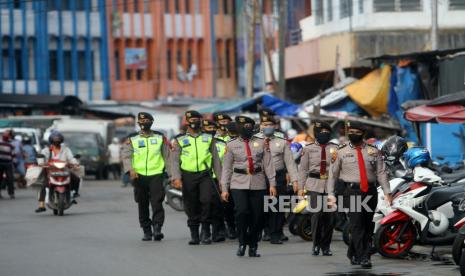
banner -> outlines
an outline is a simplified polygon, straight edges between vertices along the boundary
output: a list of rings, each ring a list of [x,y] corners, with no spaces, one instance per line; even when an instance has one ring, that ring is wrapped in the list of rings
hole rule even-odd
[[[146,69],[147,67],[147,58],[146,49],[144,48],[126,48],[125,51],[125,65],[127,69]]]

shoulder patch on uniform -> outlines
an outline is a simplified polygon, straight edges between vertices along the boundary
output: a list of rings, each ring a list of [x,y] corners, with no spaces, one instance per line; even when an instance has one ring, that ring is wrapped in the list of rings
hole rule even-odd
[[[335,150],[329,153],[331,153],[331,163],[334,163],[336,161],[337,157],[337,150]]]
[[[264,134],[260,132],[254,135],[254,137],[255,137],[263,139],[264,138]]]
[[[341,149],[346,147],[348,145],[346,144],[342,144],[338,146],[338,149]]]
[[[340,145],[333,142],[330,142],[327,144],[339,146]]]
[[[283,132],[279,131],[275,131],[274,136],[275,137],[283,139],[285,139],[285,135],[286,136]]]

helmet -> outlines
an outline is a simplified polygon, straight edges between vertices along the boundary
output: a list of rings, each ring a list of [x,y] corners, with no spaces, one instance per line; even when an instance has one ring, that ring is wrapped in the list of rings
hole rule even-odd
[[[291,151],[293,155],[294,160],[298,160],[300,157],[303,150],[303,146],[299,143],[298,142],[294,142],[290,144]]]
[[[64,140],[64,136],[58,131],[55,130],[51,132],[48,139],[49,143],[52,144],[54,139],[54,138],[58,137],[61,141],[62,144]]]
[[[402,157],[402,154],[409,148],[405,139],[399,136],[390,136],[384,143],[381,149],[381,151],[384,157],[385,162],[389,165],[391,165]]]
[[[429,152],[426,148],[422,147],[413,147],[409,149],[403,154],[406,163],[409,168],[414,168],[419,165],[425,164],[431,160]]]

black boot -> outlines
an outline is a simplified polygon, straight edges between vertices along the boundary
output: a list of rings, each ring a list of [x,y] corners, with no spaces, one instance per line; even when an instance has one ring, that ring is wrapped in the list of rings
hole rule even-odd
[[[236,254],[237,256],[241,257],[245,255],[246,247],[246,245],[239,245],[239,247]]]
[[[372,264],[370,259],[368,258],[364,258],[360,263],[362,268],[372,268]]]
[[[199,227],[197,226],[190,226],[191,238],[190,242],[189,240],[189,245],[196,245],[200,244],[199,231]]]
[[[164,238],[164,234],[161,232],[162,226],[158,224],[155,224],[153,227],[153,237],[155,241],[159,241],[163,239]]]
[[[323,249],[322,251],[322,255],[325,256],[332,256],[333,254],[331,250],[329,249]]]
[[[225,234],[223,229],[221,229],[225,227],[221,227],[221,225],[215,225],[213,226],[212,237],[212,241],[216,243],[225,241]]]
[[[37,213],[45,212],[46,210],[46,208],[44,207],[39,207],[34,211]]]
[[[249,249],[248,253],[249,257],[260,257],[261,255],[257,253],[258,248],[256,246],[254,247],[249,247]]]
[[[206,223],[204,223],[202,224],[201,233],[201,243],[204,244],[211,244],[211,238],[210,225]]]
[[[228,238],[232,240],[237,238],[237,234],[236,231],[235,226],[231,225],[228,225],[227,229],[228,233]]]
[[[320,252],[320,248],[318,246],[314,246],[312,250],[312,255],[314,256],[318,256]]]
[[[269,230],[265,228],[263,232],[262,242],[263,241],[270,241],[271,239],[270,235]]]
[[[142,240],[143,241],[151,241],[152,239],[152,232],[151,228],[146,228],[148,229],[144,229],[144,234]]]
[[[284,241],[282,242],[287,241],[290,239],[282,232],[281,231],[280,237],[281,241]]]
[[[273,233],[272,235],[271,233],[270,243],[273,244],[283,244],[283,242],[281,240],[281,235],[278,233]]]
[[[352,256],[351,259],[351,265],[360,265],[360,263],[361,263],[359,259],[354,256]]]

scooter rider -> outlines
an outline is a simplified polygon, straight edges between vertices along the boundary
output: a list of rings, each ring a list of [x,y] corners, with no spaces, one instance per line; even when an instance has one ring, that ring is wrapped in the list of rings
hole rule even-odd
[[[350,260],[352,265],[357,265],[361,264],[363,268],[371,268],[370,253],[370,246],[373,234],[374,225],[373,220],[374,211],[376,208],[378,198],[376,184],[379,183],[384,191],[385,197],[389,204],[392,200],[390,193],[390,188],[384,163],[381,154],[377,148],[364,142],[365,128],[363,124],[358,122],[347,122],[349,142],[351,143],[339,146],[338,150],[333,153],[331,160],[331,164],[328,183],[328,198],[330,206],[334,206],[335,202],[334,193],[335,182],[339,180],[345,184],[344,199],[344,207],[349,207],[350,200],[357,196],[362,197],[360,202],[364,202],[368,196],[369,198],[367,204],[370,207],[371,211],[361,208],[361,211],[353,210],[348,210],[349,224],[352,235],[347,255]]]
[[[63,135],[57,131],[52,131],[48,139],[50,146],[43,149],[41,153],[44,157],[46,164],[51,160],[59,160],[70,164],[77,168],[79,167],[79,162],[74,156],[70,148],[64,145],[63,146],[64,139]],[[39,206],[34,212],[38,213],[46,211],[45,205],[46,187],[47,185],[46,172],[44,169],[41,174],[38,178],[37,182],[41,184],[41,188],[39,196]],[[79,193],[80,179],[75,173],[71,171],[70,176],[70,187],[74,192],[73,198],[79,197]]]

